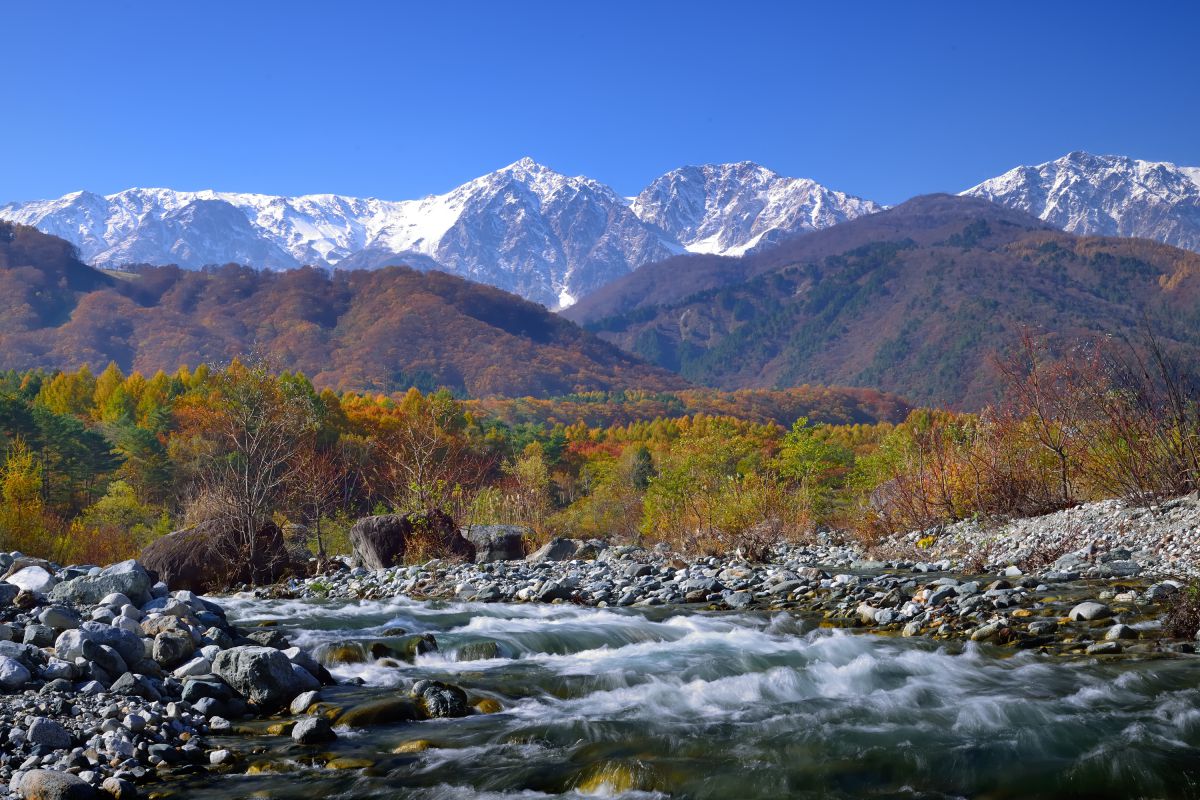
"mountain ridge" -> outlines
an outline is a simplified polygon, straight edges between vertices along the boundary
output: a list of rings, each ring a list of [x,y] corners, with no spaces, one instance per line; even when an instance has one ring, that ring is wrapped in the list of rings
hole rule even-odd
[[[673,234],[637,215],[638,206],[598,181],[582,176],[566,176],[525,157],[507,166],[467,182],[443,194],[396,201],[327,194],[285,196],[206,190],[186,192],[157,188],[133,188],[103,196],[80,190],[53,200],[0,205],[0,218],[36,227],[77,244],[84,259],[95,266],[114,267],[138,263],[193,267],[238,262],[271,270],[309,265],[350,269],[400,264],[449,272],[510,291],[552,307],[567,307],[581,296],[638,267],[688,250]],[[775,229],[797,232],[871,211],[876,206],[803,179],[786,179],[759,167],[773,177],[776,207],[757,214],[756,240]],[[712,186],[714,192],[736,193],[739,187]],[[741,247],[744,235],[730,234],[736,241],[730,247]],[[789,190],[799,195],[791,203],[786,196]],[[808,220],[791,219],[808,213]]]
[[[284,369],[304,371],[320,386],[386,393],[416,385],[428,390],[444,385],[469,396],[508,395],[545,396],[632,388],[660,391],[687,389],[691,384],[674,373],[648,365],[536,304],[495,288],[438,271],[418,271],[403,267],[331,273],[312,268],[268,272],[232,264],[193,271],[172,267],[144,267],[116,279],[79,262],[71,244],[30,227],[0,221],[0,369],[74,369],[86,363],[97,369],[114,360],[124,371],[173,372],[182,365],[221,364],[248,354],[266,357]]]
[[[781,243],[774,248],[735,259],[689,256],[692,266],[660,262],[625,277],[563,313],[591,330],[646,360],[677,371],[697,383],[726,390],[781,387],[809,382],[868,387],[895,393],[916,402],[974,409],[997,399],[1001,382],[988,357],[1013,345],[1025,329],[1040,330],[1062,346],[1111,335],[1137,341],[1147,321],[1167,345],[1190,360],[1200,358],[1200,254],[1141,239],[1076,236],[1032,216],[976,197],[932,195],[915,198],[894,208]],[[687,270],[688,282],[672,280],[671,274]]]

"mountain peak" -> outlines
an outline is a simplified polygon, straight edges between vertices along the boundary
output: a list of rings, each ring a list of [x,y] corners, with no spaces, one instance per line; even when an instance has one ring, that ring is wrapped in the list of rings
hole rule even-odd
[[[673,235],[691,252],[725,255],[740,255],[768,241],[821,229],[880,210],[880,205],[831,190],[811,180],[785,177],[751,160],[686,167],[669,172],[652,182],[632,203],[633,212]]]
[[[1074,151],[1055,160],[1032,166],[1020,166],[967,190],[962,194],[979,197],[1028,213],[1068,231],[1080,234],[1145,238],[1193,250],[1200,250],[1200,169],[1180,166],[1169,162],[1147,161],[1119,155],[1097,155],[1082,151]]]

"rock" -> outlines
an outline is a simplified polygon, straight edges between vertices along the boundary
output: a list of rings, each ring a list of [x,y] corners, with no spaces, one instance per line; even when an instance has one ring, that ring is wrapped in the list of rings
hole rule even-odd
[[[103,568],[97,576],[82,576],[60,583],[54,587],[50,594],[52,599],[71,603],[75,605],[95,605],[110,594],[118,593],[135,600],[144,600],[153,582],[147,570],[135,560],[129,560]]]
[[[23,637],[23,643],[31,645],[39,648],[52,646],[55,640],[55,631],[51,628],[45,625],[37,624],[31,624],[26,626]]]
[[[337,737],[329,723],[324,717],[314,716],[299,720],[292,729],[291,736],[297,742],[304,745],[325,743],[335,740]]]
[[[190,660],[175,669],[172,673],[175,678],[182,678],[203,675],[210,673],[212,668],[211,661],[203,656],[196,656]]]
[[[52,749],[65,749],[71,747],[72,739],[67,729],[57,722],[43,717],[34,718],[28,729],[27,734],[28,741],[37,745],[43,745]]]
[[[71,609],[61,606],[50,606],[43,609],[37,617],[40,623],[56,631],[62,631],[79,627],[81,621],[78,614]]]
[[[270,708],[281,706],[305,689],[292,668],[292,664],[282,652],[276,649],[258,646],[239,646],[220,652],[213,661],[213,672],[241,695],[257,705]]]
[[[302,693],[293,699],[289,708],[290,713],[296,716],[306,713],[309,708],[319,701],[320,695],[318,691],[314,690],[310,690]]]
[[[747,591],[737,591],[735,592],[730,592],[724,599],[725,604],[731,609],[736,610],[748,608],[753,603],[753,597],[751,593]]]
[[[1058,628],[1058,623],[1053,620],[1041,620],[1030,623],[1028,627],[1029,633],[1035,636],[1039,636],[1049,634],[1055,632]]]
[[[102,782],[101,787],[102,791],[114,800],[136,800],[138,793],[135,785],[130,781],[115,777],[108,777]]]
[[[113,682],[109,691],[114,694],[140,697],[150,700],[162,700],[162,695],[150,680],[146,677],[126,672]]]
[[[77,776],[70,773],[51,770],[37,769],[26,773],[22,776],[17,789],[19,796],[25,800],[96,800],[98,794],[94,788]]]
[[[582,558],[581,551],[586,544],[578,540],[563,538],[555,538],[529,555],[526,560],[531,563],[567,561]]]
[[[12,604],[15,599],[22,589],[15,585],[0,580],[0,610]]]
[[[10,656],[0,655],[0,689],[10,692],[20,690],[32,677],[30,671],[20,662]]]
[[[1127,625],[1121,624],[1115,624],[1105,634],[1104,639],[1110,641],[1137,639],[1138,635],[1136,630]]]
[[[194,642],[189,634],[178,631],[164,631],[155,636],[152,647],[152,657],[155,662],[165,668],[172,668],[191,658],[195,650]]]
[[[165,535],[148,545],[139,556],[139,561],[172,589],[206,593],[242,583],[256,585],[273,583],[289,572],[299,568],[287,550],[282,533],[277,526],[270,524],[256,534],[252,558],[247,557],[245,544],[237,533],[213,521]]]
[[[1069,612],[1068,617],[1073,621],[1089,621],[1105,619],[1113,616],[1112,610],[1105,604],[1093,601],[1085,601],[1074,606]]]
[[[8,576],[6,582],[17,587],[22,590],[37,594],[44,594],[50,591],[58,581],[52,573],[42,566],[28,566]]]
[[[354,562],[370,570],[379,570],[403,564],[406,556],[415,559],[445,558],[472,561],[476,558],[475,546],[461,535],[450,517],[439,510],[427,514],[381,515],[359,519],[350,530]]]
[[[533,534],[527,527],[512,525],[477,525],[462,529],[462,535],[476,548],[475,563],[482,563],[500,561],[517,561],[525,558],[525,543]]]
[[[481,641],[467,644],[457,650],[455,654],[455,660],[462,662],[495,659],[501,657],[500,646],[496,641]]]
[[[467,694],[459,687],[433,680],[422,680],[413,685],[412,694],[416,699],[426,718],[461,717],[470,713]]]
[[[416,701],[411,698],[397,696],[382,699],[355,706],[342,712],[335,720],[336,724],[351,727],[363,727],[409,721],[416,721],[423,717]]]
[[[1115,641],[1104,641],[1095,643],[1087,647],[1085,653],[1091,655],[1101,655],[1118,654],[1122,652],[1121,645]]]
[[[281,650],[286,650],[291,646],[285,635],[280,631],[270,628],[264,628],[252,631],[245,634],[245,638],[251,642],[258,645]]]
[[[65,661],[73,661],[77,658],[89,658],[89,652],[93,652],[95,647],[86,631],[76,629],[65,631],[58,636],[54,645],[56,657]]]

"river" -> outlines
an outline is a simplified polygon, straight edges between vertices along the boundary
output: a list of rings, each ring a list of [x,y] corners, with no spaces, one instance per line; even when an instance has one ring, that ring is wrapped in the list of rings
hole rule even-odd
[[[168,789],[169,796],[192,798],[530,798],[596,796],[696,798],[1075,798],[1200,797],[1200,661],[1185,657],[1109,661],[847,632],[787,613],[712,613],[685,609],[609,610],[562,605],[339,601],[272,601],[233,597],[221,599],[232,619],[245,625],[273,621],[298,645],[378,640],[388,628],[435,635],[441,648],[409,666],[347,665],[333,669],[339,679],[362,678],[365,686],[334,689],[334,701],[350,703],[396,691],[419,678],[437,678],[500,702],[500,713],[345,731],[325,751],[373,763],[365,770],[332,770],[288,738],[264,736],[251,742],[283,773],[200,777]],[[459,646],[482,641],[498,642],[503,657],[464,663],[452,658]],[[229,747],[245,751],[252,740],[228,736]],[[423,751],[392,754],[404,743]]]

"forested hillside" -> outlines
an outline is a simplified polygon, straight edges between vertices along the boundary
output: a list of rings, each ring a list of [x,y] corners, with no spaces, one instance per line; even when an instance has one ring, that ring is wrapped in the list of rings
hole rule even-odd
[[[1200,356],[1200,255],[1144,240],[1081,237],[1048,228],[1037,219],[973,198],[933,196],[914,199],[894,209],[817,232],[743,259],[683,258],[648,266],[586,299],[566,314],[625,349],[701,384],[729,389],[821,383],[870,387],[899,394],[919,403],[977,408],[997,399],[1000,380],[990,356],[1011,350],[1026,328],[1046,333],[1063,348],[1095,336],[1137,339],[1148,324],[1159,334],[1165,348],[1185,359]]]
[[[198,272],[169,267],[148,267],[114,277],[83,265],[66,242],[28,227],[0,223],[0,368],[74,369],[86,363],[98,371],[112,360],[124,369],[150,373],[203,363],[222,364],[247,353],[272,360],[284,369],[303,370],[321,387],[389,392],[415,385],[428,390],[444,386],[466,395],[549,395],[630,388],[658,391],[685,388],[688,382],[663,369],[650,366],[539,306],[493,288],[441,273],[394,267],[379,270],[329,273],[311,268],[273,274],[233,265]]]

